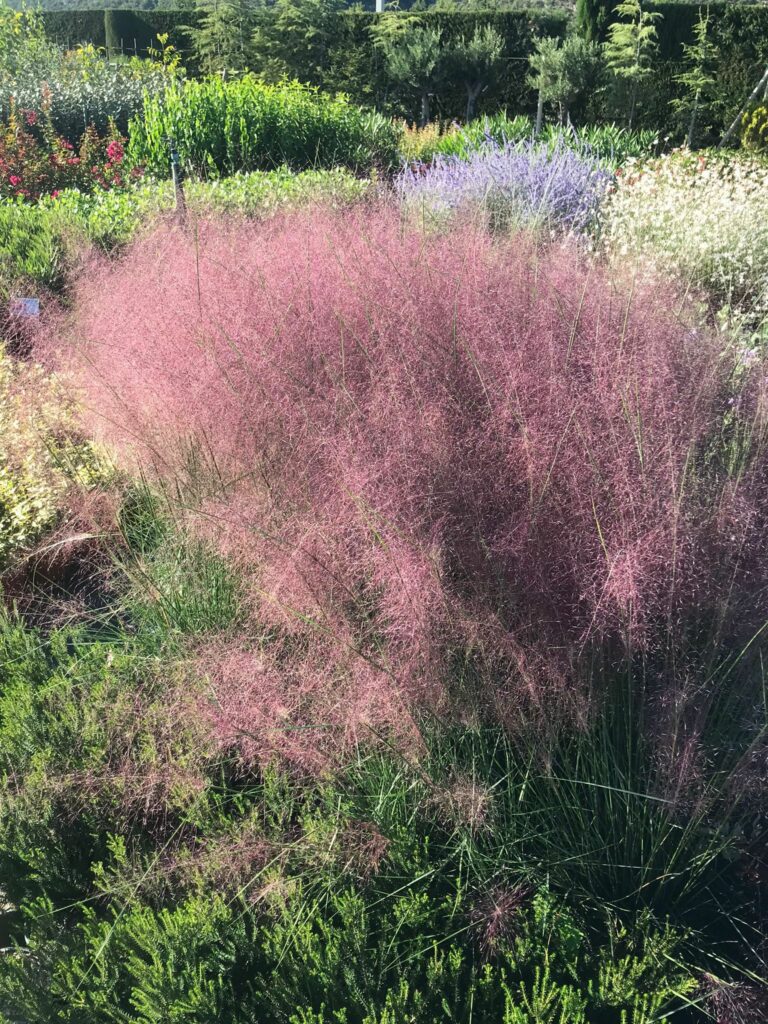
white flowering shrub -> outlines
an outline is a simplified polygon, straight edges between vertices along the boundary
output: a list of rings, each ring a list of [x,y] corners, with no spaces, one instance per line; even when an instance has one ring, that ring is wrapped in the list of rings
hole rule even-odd
[[[38,367],[11,359],[0,345],[0,569],[14,552],[33,543],[56,519],[61,501],[74,479],[88,487],[101,475],[102,470],[90,445],[73,439],[70,431],[71,411],[61,389]]]
[[[691,288],[705,292],[716,307],[728,311],[758,327],[768,322],[768,162],[741,156],[676,152],[656,160],[628,162],[619,172],[603,212],[603,246],[614,260],[650,262],[663,273],[675,275]]]

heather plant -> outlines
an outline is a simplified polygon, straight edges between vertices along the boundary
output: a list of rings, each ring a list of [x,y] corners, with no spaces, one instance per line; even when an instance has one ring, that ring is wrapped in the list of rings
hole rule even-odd
[[[608,184],[609,177],[596,160],[581,156],[563,144],[557,144],[551,149],[535,143],[498,145],[490,141],[467,158],[435,156],[428,167],[414,166],[404,168],[396,180],[396,192],[405,206],[438,218],[450,213],[485,212],[495,229],[528,228],[548,236],[565,233],[581,235],[594,226],[599,206]]]
[[[629,163],[621,170],[615,189],[604,209],[604,239],[607,250],[624,263],[628,258],[651,261],[661,272],[678,276],[686,286],[707,295],[714,309],[723,309],[746,319],[746,327],[757,331],[768,315],[768,227],[763,212],[768,169],[760,160],[732,156],[727,158],[710,153],[699,156],[676,152],[657,161]]]
[[[294,170],[343,166],[355,171],[369,171],[375,167],[388,168],[396,162],[399,131],[388,119],[350,104],[344,97],[330,97],[294,82],[270,87],[249,76],[227,83],[217,77],[174,85],[161,98],[147,97],[142,114],[131,121],[129,153],[133,161],[159,177],[169,176],[168,137],[174,137],[183,165],[200,175],[215,176],[255,170],[269,170],[285,165]]]

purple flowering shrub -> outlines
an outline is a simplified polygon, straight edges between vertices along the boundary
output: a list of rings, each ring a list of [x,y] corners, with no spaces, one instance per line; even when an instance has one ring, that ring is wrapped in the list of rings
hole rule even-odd
[[[396,180],[396,192],[406,205],[416,205],[437,216],[480,208],[486,213],[495,228],[523,227],[555,234],[583,234],[592,228],[611,176],[592,155],[577,152],[560,142],[554,147],[536,144],[532,141],[497,143],[489,138],[485,145],[466,159],[456,156],[436,155],[429,165],[413,164],[403,169]]]

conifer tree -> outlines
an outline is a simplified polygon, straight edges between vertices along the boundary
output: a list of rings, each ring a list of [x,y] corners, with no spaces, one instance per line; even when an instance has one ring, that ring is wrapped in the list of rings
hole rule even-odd
[[[658,35],[656,23],[661,17],[660,13],[643,10],[642,0],[622,0],[613,11],[619,19],[610,25],[605,51],[606,61],[615,78],[616,84],[625,91],[628,111],[628,128],[633,127],[641,85],[645,82],[652,72],[653,61],[658,51]]]
[[[252,0],[197,0],[196,9],[199,16],[198,26],[190,31],[194,49],[203,70],[209,73],[240,72],[249,66],[251,55],[251,43],[256,15],[257,3]]]
[[[698,20],[694,30],[694,43],[683,45],[685,68],[673,79],[684,88],[684,96],[673,101],[673,108],[687,120],[687,144],[690,149],[695,141],[697,125],[711,98],[711,91],[715,82],[714,65],[717,54],[717,48],[712,42],[709,35],[710,19],[709,6],[705,14],[700,7]]]

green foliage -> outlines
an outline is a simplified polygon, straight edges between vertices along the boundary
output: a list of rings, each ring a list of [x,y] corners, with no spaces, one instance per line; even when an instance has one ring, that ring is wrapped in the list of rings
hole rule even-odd
[[[661,17],[660,13],[643,9],[642,0],[622,0],[614,10],[619,19],[611,24],[605,46],[606,64],[615,77],[617,84],[625,88],[628,95],[627,109],[628,127],[632,127],[641,86],[651,74],[653,61],[658,51],[658,31],[656,23]]]
[[[371,30],[375,44],[383,55],[389,77],[398,88],[413,91],[419,103],[418,118],[422,127],[429,121],[430,105],[430,94],[436,89],[447,69],[448,51],[444,45],[440,28],[432,25],[422,25],[416,18],[400,19],[395,13],[380,17]]]
[[[612,6],[612,0],[576,0],[576,23],[579,33],[587,42],[600,43],[605,40],[611,18]]]
[[[175,197],[171,183],[146,180],[126,189],[86,193],[78,190],[64,190],[56,197],[47,197],[36,205],[12,201],[0,202],[0,302],[7,303],[12,294],[37,294],[42,290],[63,293],[73,270],[90,242],[108,251],[128,242],[140,231],[148,229],[161,215],[174,209]],[[186,181],[185,192],[190,213],[199,217],[217,213],[236,213],[247,216],[264,215],[283,208],[310,203],[344,205],[358,201],[370,192],[371,183],[343,170],[291,172],[284,167],[274,171],[239,174],[210,181]]]
[[[465,114],[465,120],[468,124],[474,117],[477,100],[481,93],[492,85],[500,73],[503,63],[505,45],[504,40],[491,24],[477,25],[471,37],[462,36],[453,45],[449,52],[449,74],[463,83],[467,93],[467,106]]]
[[[686,141],[690,149],[696,140],[697,127],[702,115],[706,113],[711,103],[715,79],[713,71],[717,52],[710,38],[710,14],[700,11],[699,19],[696,24],[694,42],[683,46],[685,64],[684,69],[675,78],[675,82],[683,87],[684,95],[673,102],[673,107],[683,118],[687,125]]]
[[[287,78],[322,87],[331,84],[328,80],[334,49],[339,45],[344,27],[342,13],[346,6],[343,0],[276,0],[275,4],[260,11],[253,40],[253,67],[262,80],[273,83]]]
[[[531,83],[544,103],[552,103],[557,107],[561,124],[568,122],[572,108],[588,90],[596,88],[600,74],[600,50],[597,44],[588,42],[578,36],[569,36],[563,42],[558,38],[546,37],[537,41],[535,50],[529,59],[532,71]]]
[[[164,504],[143,485],[130,490],[123,503],[118,525],[127,547],[128,557],[124,559],[123,569],[128,587],[125,598],[125,606],[148,644],[167,648],[181,636],[202,636],[228,630],[240,620],[239,582],[230,567],[200,542],[186,536],[181,528],[174,528],[168,504]]]
[[[15,81],[21,73],[39,73],[40,69],[46,67],[53,49],[47,39],[39,12],[34,8],[25,6],[20,10],[13,10],[4,0],[0,0],[0,89],[5,90],[10,82]]]
[[[24,940],[18,952],[0,959],[0,1007],[31,1024],[128,1020],[247,1024],[257,1019],[381,1024],[406,1019],[425,1024],[476,1017],[518,1024],[586,1024],[595,1018],[649,1024],[698,984],[686,963],[686,935],[642,912],[628,931],[610,912],[583,916],[546,885],[522,881],[511,833],[491,831],[491,821],[525,836],[533,817],[519,829],[507,812],[528,817],[516,783],[508,786],[497,758],[513,753],[497,735],[456,737],[456,744],[438,747],[420,770],[381,752],[362,756],[334,783],[301,784],[270,772],[243,788],[236,777],[223,778],[194,728],[194,718],[169,705],[169,678],[141,637],[97,637],[67,630],[44,641],[7,619],[0,630],[3,658],[11,667],[0,703],[0,764],[8,797],[1,806],[0,861],[11,896],[24,904]],[[136,493],[123,513],[127,538],[144,554],[158,552],[166,540],[146,492]],[[213,888],[206,880],[223,852],[231,880]],[[142,817],[129,817],[137,800],[146,802]],[[130,842],[121,831],[126,816],[131,820]],[[478,817],[473,801],[479,800],[489,818]],[[236,857],[255,848],[238,869]]]
[[[29,1024],[111,1022],[233,1024],[279,1019],[304,1024],[435,1024],[473,1018],[519,1024],[650,1024],[694,1001],[702,970],[722,971],[725,960],[747,967],[757,939],[754,903],[737,856],[744,836],[758,844],[764,828],[751,796],[730,783],[765,731],[764,687],[758,658],[726,669],[735,677],[697,724],[702,766],[691,780],[666,774],[665,743],[686,744],[685,712],[661,724],[641,666],[635,675],[595,667],[593,716],[574,731],[506,737],[499,729],[425,724],[419,760],[381,745],[364,749],[332,779],[306,780],[229,762],[206,727],[207,684],[189,656],[202,641],[241,629],[238,577],[187,533],[171,502],[140,484],[127,491],[119,513],[110,599],[98,619],[43,635],[7,617],[0,622],[0,662],[5,666],[0,703],[0,871],[8,897],[24,911],[18,951],[0,957],[0,1010]],[[472,693],[471,667],[456,676],[456,693]]]
[[[26,287],[54,289],[62,287],[64,267],[67,249],[67,219],[46,213],[38,208],[19,202],[0,202],[0,302],[7,303],[13,290]]]
[[[452,129],[440,134],[434,125],[423,131],[410,130],[405,133],[404,156],[410,160],[428,161],[437,153],[466,157],[487,143],[488,139],[500,144],[524,142],[533,138],[535,127],[531,119],[523,115],[510,119],[502,116],[481,118],[465,128]],[[600,125],[588,125],[564,131],[559,125],[551,124],[545,125],[538,139],[541,144],[553,147],[564,144],[584,153],[594,155],[609,168],[619,167],[628,159],[646,157],[652,154],[658,141],[657,133],[649,129],[629,131],[625,126],[608,123]]]
[[[342,98],[330,98],[297,83],[268,86],[249,76],[229,83],[213,78],[171,87],[161,99],[147,97],[142,116],[131,121],[129,153],[134,161],[160,177],[169,175],[168,136],[174,137],[184,166],[197,173],[212,176],[288,165],[293,170],[340,166],[360,171],[393,166],[397,156],[398,131],[387,119],[354,106]]]
[[[195,24],[190,30],[193,47],[202,70],[207,73],[232,72],[242,72],[250,65],[251,39],[254,27],[254,5],[251,0],[197,0],[196,11],[198,16]]]
[[[768,102],[758,105],[744,114],[742,121],[741,137],[742,145],[747,149],[759,152],[768,152]]]
[[[45,63],[24,63],[12,78],[0,81],[0,116],[7,120],[13,103],[18,108],[48,113],[55,131],[71,141],[77,140],[92,124],[100,133],[108,130],[111,121],[123,132],[130,118],[141,108],[145,93],[158,96],[177,75],[178,70],[156,62],[135,58],[120,63],[107,61],[104,54],[90,44],[65,53],[54,47],[47,48]]]

